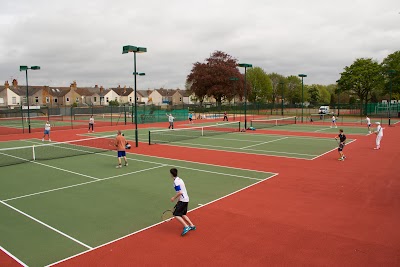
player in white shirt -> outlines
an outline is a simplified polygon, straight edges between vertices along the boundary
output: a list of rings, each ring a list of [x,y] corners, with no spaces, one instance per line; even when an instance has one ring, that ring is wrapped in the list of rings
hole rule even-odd
[[[332,118],[332,122],[330,127],[331,129],[334,125],[334,128],[337,128],[336,122],[336,118],[333,114]]]
[[[368,132],[371,133],[370,127],[371,125],[371,121],[369,117],[367,115],[366,117],[366,121],[368,128]]]
[[[89,120],[89,127],[88,132],[90,132],[90,129],[93,133],[94,131],[94,119],[92,115]]]
[[[383,136],[383,129],[381,125],[380,126],[380,122],[376,122],[377,126],[376,131],[374,133],[377,135],[376,140],[376,147],[373,149],[377,150],[380,149],[380,143]]]
[[[51,141],[50,136],[50,132],[51,126],[48,120],[45,125],[43,138],[42,139],[43,142],[46,135],[48,136],[48,141]]]
[[[177,199],[179,199],[175,207],[173,214],[176,219],[183,225],[183,230],[181,234],[182,236],[191,230],[196,230],[196,226],[194,225],[186,214],[187,214],[188,205],[189,201],[189,196],[186,189],[184,181],[178,177],[178,171],[175,167],[169,170],[174,183],[174,187],[176,194],[171,198],[171,202],[173,202]]]
[[[173,114],[166,114],[167,118],[168,116],[169,125],[168,129],[172,129],[170,128],[174,129],[173,122],[174,124],[174,120],[175,118],[171,115]]]

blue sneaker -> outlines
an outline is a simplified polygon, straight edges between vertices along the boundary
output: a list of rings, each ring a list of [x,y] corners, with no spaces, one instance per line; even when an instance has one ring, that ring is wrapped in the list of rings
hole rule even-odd
[[[183,236],[190,231],[190,227],[188,226],[189,227],[184,227],[182,232],[181,235],[182,236]]]
[[[193,226],[189,226],[190,228],[190,230],[196,230],[196,226],[194,224]]]

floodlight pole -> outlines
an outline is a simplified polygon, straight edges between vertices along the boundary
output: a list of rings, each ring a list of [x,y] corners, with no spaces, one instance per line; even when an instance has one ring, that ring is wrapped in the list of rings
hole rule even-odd
[[[390,78],[390,85],[389,102],[389,106],[388,121],[389,127],[391,124],[391,102],[392,86],[392,77],[395,73],[396,71],[392,69],[390,70],[388,70],[388,71]]]
[[[252,64],[243,63],[239,63],[238,65],[239,67],[243,67],[245,68],[244,83],[244,89],[245,105],[244,109],[245,121],[245,129],[247,129],[247,82],[246,80],[247,68],[251,68],[252,66]]]
[[[300,74],[297,76],[301,77],[302,81],[302,116],[301,120],[303,124],[304,110],[304,85],[303,78],[308,76],[305,74]]]
[[[26,93],[27,109],[27,113],[28,129],[28,133],[31,133],[30,113],[29,95],[28,90],[29,86],[28,85],[28,69],[36,70],[40,70],[40,66],[33,66],[29,67],[27,66],[20,66],[20,71],[25,71],[26,73]],[[23,109],[22,112],[23,114]]]
[[[281,114],[283,117],[284,113],[284,82],[282,82],[280,83],[282,87],[281,98]]]
[[[138,130],[137,111],[137,83],[136,76],[139,75],[146,75],[143,73],[137,73],[136,68],[136,53],[142,53],[147,52],[147,48],[128,45],[124,46],[123,45],[123,50],[122,54],[133,52],[134,54],[134,74],[133,72],[134,78],[134,95],[135,99],[134,102],[135,108],[134,106],[135,130],[135,142],[137,148],[138,146]]]
[[[338,107],[338,111],[337,115],[339,118],[340,112],[340,83],[339,85],[340,80],[335,81],[339,84],[337,85],[338,89],[338,96],[337,96],[338,98],[337,103]]]

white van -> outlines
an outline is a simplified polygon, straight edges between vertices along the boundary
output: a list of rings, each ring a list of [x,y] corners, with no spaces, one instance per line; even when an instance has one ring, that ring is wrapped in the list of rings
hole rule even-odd
[[[329,114],[330,112],[329,106],[320,106],[319,110],[319,114]]]

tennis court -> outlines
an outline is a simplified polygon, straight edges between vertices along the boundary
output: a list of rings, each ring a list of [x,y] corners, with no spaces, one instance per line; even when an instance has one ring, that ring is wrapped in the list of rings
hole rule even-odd
[[[5,230],[1,232],[0,245],[23,263],[30,266],[42,266],[54,263],[63,259],[94,248],[114,240],[160,223],[162,212],[174,205],[169,201],[174,192],[169,172],[169,168],[176,167],[179,171],[179,176],[184,179],[191,197],[190,208],[191,210],[268,179],[277,174],[243,169],[233,168],[153,157],[128,154],[129,166],[119,169],[115,169],[116,161],[115,151],[110,151],[108,147],[109,137],[103,138],[90,138],[80,141],[64,143],[54,143],[50,146],[43,146],[41,141],[34,139],[0,143],[0,151],[2,178],[0,182],[0,213]],[[22,149],[4,149],[23,145]],[[180,226],[176,227],[179,235]]]

